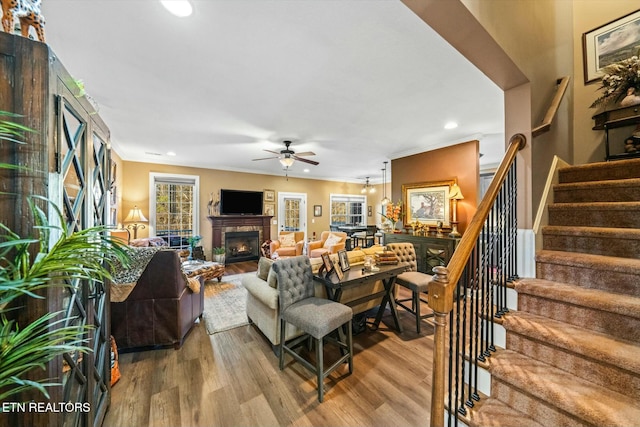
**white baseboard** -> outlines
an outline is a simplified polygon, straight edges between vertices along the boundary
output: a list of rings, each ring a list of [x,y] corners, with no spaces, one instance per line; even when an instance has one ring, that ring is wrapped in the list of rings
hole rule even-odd
[[[531,278],[535,277],[535,235],[533,229],[517,229],[517,275],[522,278],[527,277]]]

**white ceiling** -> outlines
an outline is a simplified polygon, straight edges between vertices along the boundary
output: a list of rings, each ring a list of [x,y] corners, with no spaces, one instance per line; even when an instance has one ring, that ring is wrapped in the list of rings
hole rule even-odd
[[[398,0],[193,0],[194,14],[182,19],[169,14],[157,0],[50,0],[43,3],[47,42],[74,78],[82,80],[88,95],[99,105],[99,113],[110,128],[112,147],[125,160],[281,175],[285,175],[278,160],[251,161],[271,155],[262,149],[281,150],[283,140],[292,139],[294,152],[315,151],[318,167],[295,162],[288,176],[358,182],[370,175],[372,182],[381,182],[383,161],[475,139],[481,140],[481,165],[496,164],[502,156],[504,135],[503,92]],[[443,124],[453,119],[460,127],[446,131]]]

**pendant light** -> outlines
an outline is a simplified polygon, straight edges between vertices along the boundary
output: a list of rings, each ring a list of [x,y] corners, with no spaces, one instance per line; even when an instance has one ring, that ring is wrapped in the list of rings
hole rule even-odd
[[[369,183],[369,177],[366,177],[366,182],[361,190],[362,195],[363,194],[367,193],[367,192],[372,194],[375,193],[376,189]]]
[[[386,195],[386,181],[387,161],[384,161],[384,168],[382,169],[383,175],[383,197],[380,204],[384,205],[389,204],[390,200]]]

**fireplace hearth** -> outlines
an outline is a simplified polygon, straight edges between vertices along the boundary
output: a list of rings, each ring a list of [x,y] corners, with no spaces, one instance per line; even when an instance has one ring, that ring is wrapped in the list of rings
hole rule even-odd
[[[255,260],[259,258],[259,250],[260,246],[259,239],[259,231],[245,231],[235,232],[231,231],[225,233],[225,244],[225,261],[227,264],[244,261]]]

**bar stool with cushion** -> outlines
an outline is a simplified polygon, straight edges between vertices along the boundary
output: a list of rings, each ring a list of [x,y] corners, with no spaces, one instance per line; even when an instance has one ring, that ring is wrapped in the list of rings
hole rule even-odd
[[[425,315],[421,315],[421,311],[420,302],[427,303],[427,301],[421,298],[421,294],[428,294],[428,285],[432,278],[432,276],[417,271],[417,265],[415,249],[412,243],[389,243],[386,248],[395,253],[400,264],[406,264],[409,270],[397,276],[395,283],[412,291],[412,298],[400,299],[396,299],[396,304],[413,314],[416,318],[416,328],[418,335],[420,332],[422,319],[434,316],[433,312]],[[411,300],[411,309],[403,303]]]
[[[280,339],[279,350],[279,366],[281,371],[284,367],[284,360],[285,352],[290,354],[297,361],[316,375],[317,379],[318,400],[322,403],[324,395],[324,378],[347,361],[350,375],[353,371],[352,320],[353,312],[350,307],[327,299],[315,297],[313,275],[309,259],[306,255],[278,260],[273,264],[272,269],[277,276],[279,297],[281,337],[285,337],[285,329],[287,322],[302,330],[305,334],[286,343],[284,339]],[[335,363],[325,370],[323,356],[323,343],[325,339],[330,340],[337,344],[341,350],[341,356]],[[295,351],[296,347],[306,342],[310,336],[314,338],[315,346],[315,366]],[[332,332],[338,330],[338,338],[329,336]],[[342,330],[346,325],[346,331]]]

